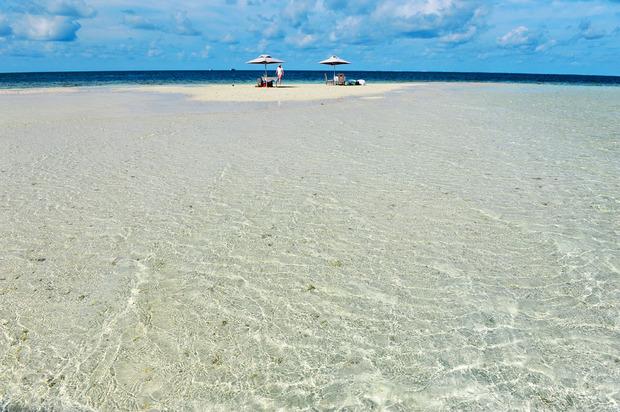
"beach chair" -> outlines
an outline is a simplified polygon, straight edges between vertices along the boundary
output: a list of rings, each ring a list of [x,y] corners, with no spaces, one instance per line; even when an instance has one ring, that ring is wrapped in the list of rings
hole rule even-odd
[[[343,73],[339,73],[338,75],[337,73],[337,85],[346,85],[346,78],[344,74]]]
[[[275,79],[276,78],[266,77],[263,76],[263,77],[257,79],[257,86],[255,87],[273,87]]]
[[[334,85],[334,79],[332,78],[331,80],[329,79],[327,74],[326,73],[324,74],[325,80],[325,84],[328,85]]]

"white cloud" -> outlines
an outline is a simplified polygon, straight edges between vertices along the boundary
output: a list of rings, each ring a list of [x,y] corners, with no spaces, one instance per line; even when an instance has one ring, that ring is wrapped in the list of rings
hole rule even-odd
[[[156,20],[150,18],[137,13],[132,10],[124,10],[123,23],[128,26],[135,29],[144,30],[158,31],[166,33],[170,33],[189,36],[196,36],[202,34],[194,28],[192,23],[187,16],[187,12],[183,11],[177,11],[173,13],[168,21]]]
[[[191,56],[193,57],[197,57],[205,59],[209,58],[212,47],[209,45],[205,45],[203,49],[201,51],[192,53]]]
[[[22,1],[8,0],[2,0],[6,2],[4,6],[0,4],[0,11],[4,10],[8,12],[8,16],[0,14],[0,37],[7,37],[22,40],[45,41],[74,41],[77,37],[77,33],[81,26],[77,19],[84,18],[92,18],[97,14],[95,9],[87,4],[84,0],[26,0]]]
[[[163,27],[155,23],[149,19],[143,16],[137,15],[131,11],[127,11],[123,17],[123,23],[132,28],[144,30],[162,30]]]
[[[196,30],[193,26],[191,21],[187,16],[187,12],[183,11],[178,11],[174,13],[173,19],[174,21],[173,28],[173,32],[177,34],[183,35],[187,35],[191,36],[200,35],[200,31]]]
[[[362,0],[358,1],[348,0],[322,0],[329,11],[320,18],[307,17],[308,24],[302,27],[304,31],[314,34],[321,31],[326,32],[330,42],[343,42],[347,44],[385,44],[400,39],[414,38],[421,39],[439,39],[442,43],[456,45],[472,41],[486,26],[486,12],[489,7],[488,3],[481,0],[386,0],[372,1]],[[349,12],[343,15],[342,10]]]
[[[29,40],[46,41],[71,41],[76,39],[76,33],[81,27],[79,23],[70,17],[62,16],[24,15],[23,15],[21,19],[12,27],[14,35],[18,38]]]
[[[542,52],[547,50],[556,45],[557,42],[553,39],[548,39],[548,36],[543,32],[534,31],[525,26],[518,26],[497,39],[497,43],[504,48],[508,48],[519,49],[523,51],[536,52]]]
[[[284,37],[285,33],[282,27],[276,22],[271,22],[265,27],[261,27],[256,31],[263,37],[269,39],[276,39]]]
[[[338,21],[334,29],[329,34],[329,41],[335,42],[342,40],[355,41],[365,36],[364,31],[365,28],[364,23],[364,18],[361,16],[348,16],[343,19]]]
[[[594,40],[602,38],[606,36],[607,34],[605,30],[599,29],[593,27],[590,21],[582,21],[579,26],[579,36],[584,39],[589,40]]]
[[[93,17],[96,15],[95,9],[86,4],[83,0],[54,0],[49,3],[47,10],[50,14],[74,17],[88,18]]]
[[[226,34],[220,38],[220,42],[227,44],[235,44],[239,42],[237,40],[232,34],[228,33]]]
[[[5,15],[0,14],[0,38],[2,38],[8,36],[12,33],[12,30],[9,24],[8,20]]]
[[[314,46],[318,38],[314,35],[305,33],[297,33],[287,37],[286,40],[287,43],[295,46],[298,48],[308,48]]]
[[[281,11],[281,18],[293,27],[297,28],[307,21],[309,16],[322,9],[322,2],[314,0],[297,0],[295,1],[289,1]]]
[[[441,41],[445,43],[455,44],[459,44],[467,42],[473,38],[477,34],[478,30],[477,26],[471,25],[465,31],[456,33],[450,33],[445,35],[440,38]]]
[[[498,39],[498,43],[502,46],[521,46],[528,45],[536,41],[532,36],[530,31],[527,27],[523,26],[518,26]]]
[[[481,11],[483,3],[477,0],[387,0],[380,3],[373,14],[375,19],[389,29],[410,37],[421,38],[438,38],[457,33],[461,34],[471,32],[471,25],[478,25],[483,15]]]
[[[266,39],[261,39],[257,44],[256,48],[255,49],[256,51],[261,52],[265,51],[269,46],[270,44],[268,40]]]
[[[163,51],[158,45],[156,41],[152,41],[149,46],[147,53],[146,52],[147,57],[158,57],[163,55]]]

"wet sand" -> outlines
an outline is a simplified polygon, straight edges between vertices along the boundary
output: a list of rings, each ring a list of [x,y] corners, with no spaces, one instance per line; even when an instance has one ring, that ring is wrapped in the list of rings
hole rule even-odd
[[[259,100],[249,97],[227,102],[211,97],[189,100],[177,89],[125,90],[102,88],[61,93],[0,94],[0,342],[0,409],[91,410],[341,410],[492,409],[617,410],[620,397],[619,267],[620,131],[617,121],[620,88],[511,85],[430,84],[382,89],[365,96],[322,96],[305,101]]]

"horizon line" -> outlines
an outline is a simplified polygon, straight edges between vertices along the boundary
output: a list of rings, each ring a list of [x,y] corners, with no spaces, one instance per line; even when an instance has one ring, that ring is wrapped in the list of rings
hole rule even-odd
[[[591,77],[597,77],[620,78],[620,74],[588,74],[566,73],[547,73],[525,72],[506,72],[484,71],[453,71],[431,70],[347,70],[340,69],[344,71],[356,72],[391,73],[415,73],[466,74],[512,75],[549,76],[568,76]],[[62,70],[40,71],[8,72],[0,71],[0,75],[37,74],[85,73],[108,73],[157,72],[231,72],[235,71],[240,72],[247,72],[264,71],[261,69],[238,69],[232,68],[230,69],[142,69],[120,70]],[[325,70],[310,69],[286,69],[290,72],[323,72]]]

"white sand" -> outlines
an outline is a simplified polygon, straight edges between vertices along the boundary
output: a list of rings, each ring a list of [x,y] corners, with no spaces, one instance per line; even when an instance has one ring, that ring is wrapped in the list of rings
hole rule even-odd
[[[186,95],[194,100],[201,101],[246,102],[306,101],[368,96],[382,96],[386,93],[410,87],[414,84],[407,85],[394,83],[384,83],[382,84],[370,84],[363,86],[328,86],[321,84],[294,84],[271,88],[260,88],[246,84],[234,85],[180,86],[146,86],[122,88],[118,88],[119,91],[135,91],[180,94]]]
[[[321,84],[291,84],[280,87],[266,88],[259,88],[249,84],[225,85],[155,85],[110,87],[62,88],[57,87],[49,88],[11,89],[0,90],[0,96],[72,93],[100,91],[160,93],[184,95],[195,101],[214,102],[263,102],[304,101],[338,99],[350,97],[368,97],[379,98],[384,97],[386,93],[422,85],[423,84],[373,83],[362,86],[328,86]]]
[[[0,410],[112,411],[117,410],[505,410],[618,410],[620,381],[618,329],[620,179],[617,111],[620,88],[435,84],[395,94],[381,87],[380,99],[324,99],[326,94],[375,92],[380,87],[299,89],[199,88],[192,96],[250,101],[280,96],[322,96],[299,104],[211,104],[186,101],[179,95],[114,91],[106,88],[71,93],[3,94],[0,101]],[[189,91],[192,87],[147,90]]]

